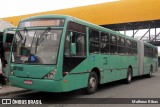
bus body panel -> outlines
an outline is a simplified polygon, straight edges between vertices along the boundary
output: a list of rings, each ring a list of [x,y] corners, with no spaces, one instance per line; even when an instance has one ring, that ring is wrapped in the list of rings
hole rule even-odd
[[[63,92],[63,83],[62,83],[63,81],[61,80],[57,81],[44,79],[40,79],[26,78],[22,78],[14,76],[10,76],[9,78],[11,86],[12,85],[13,86],[22,88],[30,90],[42,91],[51,92]],[[27,80],[32,81],[32,84],[26,84],[23,82]]]
[[[64,92],[71,91],[77,89],[79,89],[87,87],[87,85],[89,73],[77,73],[79,74],[74,73],[76,74],[72,73],[67,75],[66,75],[63,80],[64,81],[63,84],[63,90]]]
[[[92,66],[90,65],[92,65],[89,60],[91,59],[88,57],[86,58],[84,58],[82,62],[76,64],[76,65],[72,63],[76,63],[77,62],[73,62],[75,58],[70,58],[70,61],[68,63],[75,65],[74,66],[72,70],[70,70],[68,74],[64,76],[63,81],[64,79],[64,91],[69,91],[77,89],[86,87],[87,85],[88,78],[89,74],[89,70],[90,70]]]
[[[14,76],[25,78],[25,77],[28,78],[37,78],[41,79],[47,74],[56,68],[55,66],[54,68],[52,64],[52,66],[50,65],[51,66],[47,65],[32,65],[32,67],[29,66],[31,65],[19,64],[11,64],[11,68],[14,73]]]

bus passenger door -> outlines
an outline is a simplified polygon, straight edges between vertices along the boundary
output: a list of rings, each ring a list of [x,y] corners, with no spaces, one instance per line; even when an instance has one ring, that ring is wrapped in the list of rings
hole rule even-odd
[[[85,34],[80,32],[74,31],[68,31],[66,37],[64,50],[64,54],[63,69],[63,74],[64,78],[68,80],[68,85],[65,85],[64,90],[71,90],[81,88],[85,86],[86,86],[87,82],[83,82],[86,81],[88,79],[85,72],[87,67],[86,56],[86,38]],[[66,74],[70,73],[69,74],[71,75],[64,75]],[[80,81],[81,80],[83,81]]]

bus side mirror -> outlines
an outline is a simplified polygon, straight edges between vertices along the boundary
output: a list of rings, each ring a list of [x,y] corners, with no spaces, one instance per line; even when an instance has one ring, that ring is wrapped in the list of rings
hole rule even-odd
[[[76,54],[76,44],[75,43],[71,43],[70,46],[70,54],[73,56],[77,55]]]

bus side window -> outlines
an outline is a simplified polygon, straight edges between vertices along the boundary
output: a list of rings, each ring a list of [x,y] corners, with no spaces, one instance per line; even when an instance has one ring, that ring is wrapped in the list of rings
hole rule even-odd
[[[115,35],[111,35],[110,38],[110,53],[112,54],[116,54],[117,52],[117,37]]]
[[[133,54],[136,55],[137,53],[137,42],[133,41]]]
[[[118,37],[118,53],[121,54],[125,54],[126,53],[125,40],[124,38],[120,37]]]
[[[91,29],[89,31],[89,52],[92,53],[99,53],[99,49],[100,45],[99,40],[99,31],[98,31]]]
[[[131,41],[127,39],[126,40],[126,50],[127,54],[129,54],[130,55],[132,51],[131,48]]]
[[[101,44],[100,49],[101,47],[101,53],[108,54],[110,52],[109,47],[109,34],[107,33],[101,33]]]

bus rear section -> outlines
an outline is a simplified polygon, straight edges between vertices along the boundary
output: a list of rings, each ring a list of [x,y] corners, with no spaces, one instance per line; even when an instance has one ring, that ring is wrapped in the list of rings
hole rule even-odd
[[[158,69],[158,51],[157,47],[154,46],[150,44],[146,43],[142,41],[138,41],[138,61],[139,71],[139,75],[144,75],[148,74],[146,75],[151,76],[154,71],[155,73]]]

